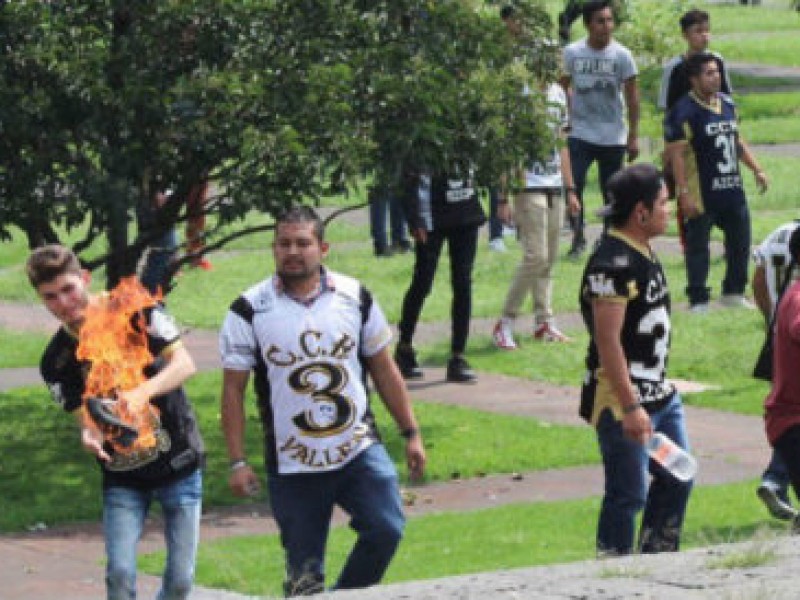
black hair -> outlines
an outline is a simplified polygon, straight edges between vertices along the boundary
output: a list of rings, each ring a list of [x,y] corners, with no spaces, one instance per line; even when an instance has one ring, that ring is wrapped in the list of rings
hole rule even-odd
[[[609,0],[590,0],[584,4],[582,10],[582,15],[584,24],[587,25],[591,22],[592,18],[595,13],[608,8],[612,8]]]
[[[619,227],[625,225],[639,202],[643,203],[648,210],[652,210],[663,185],[662,173],[654,165],[647,163],[636,163],[617,172],[608,180],[606,187],[606,195],[607,205],[598,213],[607,218],[610,225]]]
[[[693,9],[688,11],[680,18],[679,22],[682,32],[686,32],[691,27],[695,25],[702,24],[710,22],[710,17],[708,12],[698,9]]]
[[[500,16],[502,20],[506,20],[515,16],[516,11],[513,5],[508,4],[503,6],[500,11]]]
[[[311,223],[314,228],[314,234],[320,242],[324,241],[324,237],[325,227],[324,223],[318,214],[312,207],[304,205],[296,205],[288,208],[277,217],[275,226],[276,232],[279,225],[293,223]]]
[[[716,62],[717,58],[712,54],[708,52],[702,52],[689,56],[686,60],[686,72],[688,77],[696,77],[701,73],[705,65],[711,62]]]

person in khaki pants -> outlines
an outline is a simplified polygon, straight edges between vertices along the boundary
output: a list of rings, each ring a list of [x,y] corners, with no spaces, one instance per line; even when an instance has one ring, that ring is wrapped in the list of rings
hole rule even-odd
[[[514,322],[528,293],[532,293],[535,321],[532,333],[535,340],[563,342],[570,340],[556,327],[551,304],[553,267],[558,254],[559,237],[564,215],[564,191],[570,214],[575,215],[580,209],[572,176],[567,148],[562,144],[558,147],[567,123],[566,97],[562,88],[556,84],[551,84],[546,91],[554,136],[553,151],[546,160],[534,162],[526,167],[520,177],[525,186],[514,195],[513,218],[524,254],[507,293],[502,316],[493,329],[494,344],[499,348],[513,351],[517,346],[514,337]],[[511,208],[506,198],[502,198],[499,209],[501,219],[511,221]]]

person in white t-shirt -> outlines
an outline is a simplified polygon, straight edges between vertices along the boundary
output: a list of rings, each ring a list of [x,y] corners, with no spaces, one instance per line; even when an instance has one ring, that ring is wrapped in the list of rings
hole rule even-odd
[[[568,254],[571,259],[579,259],[586,247],[584,212],[585,200],[583,195],[587,172],[593,162],[597,162],[601,190],[605,204],[605,185],[609,178],[623,166],[626,154],[629,162],[633,162],[639,155],[638,134],[640,104],[637,80],[638,71],[630,50],[613,39],[615,21],[610,0],[589,0],[583,4],[583,21],[588,33],[587,37],[568,45],[563,52],[564,72],[560,82],[569,96],[570,126],[568,145],[575,184],[582,210],[571,220],[573,232],[572,246]]]
[[[321,264],[328,251],[322,220],[310,207],[295,207],[277,218],[273,251],[277,273],[247,290],[231,305],[219,337],[223,365],[222,424],[231,463],[230,487],[238,496],[257,494],[260,481],[245,459],[245,413],[243,399],[251,371],[254,375],[256,396],[264,432],[267,479],[272,513],[279,527],[287,561],[284,588],[287,597],[324,591],[324,552],[333,508],[336,504],[349,513],[358,539],[333,589],[359,588],[379,583],[399,544],[404,524],[397,473],[379,437],[370,407],[365,378],[368,373],[406,443],[406,460],[411,478],[422,477],[426,457],[421,436],[402,377],[390,354],[391,331],[378,304],[357,280],[325,269]]]
[[[564,213],[564,191],[570,213],[575,216],[581,208],[572,178],[568,151],[562,140],[567,123],[566,97],[562,88],[557,84],[551,84],[546,90],[549,116],[554,137],[552,153],[544,160],[535,161],[525,167],[517,178],[522,188],[514,194],[513,219],[518,231],[523,255],[507,294],[501,319],[496,323],[493,332],[494,343],[498,348],[512,350],[517,348],[513,331],[514,322],[528,293],[532,293],[535,318],[533,333],[534,340],[564,342],[570,340],[556,327],[552,307],[552,270],[558,255],[559,236]],[[500,205],[500,217],[510,222],[512,211],[504,197]]]

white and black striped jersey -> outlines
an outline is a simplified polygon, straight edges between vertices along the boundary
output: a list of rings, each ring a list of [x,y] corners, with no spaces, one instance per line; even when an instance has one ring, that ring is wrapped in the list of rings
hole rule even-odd
[[[771,304],[771,311],[774,311],[781,289],[791,264],[791,254],[789,250],[789,240],[793,232],[800,225],[800,221],[792,221],[781,226],[772,232],[753,252],[753,258],[756,264],[764,268],[766,282]],[[798,278],[798,271],[796,268],[792,275],[793,279]]]

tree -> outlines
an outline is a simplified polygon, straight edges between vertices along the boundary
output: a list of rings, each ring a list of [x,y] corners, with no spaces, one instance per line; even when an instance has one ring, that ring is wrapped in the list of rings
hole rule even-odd
[[[412,156],[432,167],[469,162],[486,183],[546,145],[544,101],[539,94],[522,94],[524,86],[536,91],[541,81],[552,78],[557,50],[541,41],[552,36],[549,18],[535,0],[516,2],[526,33],[514,39],[504,30],[496,9],[475,0],[383,0],[192,0],[85,0],[26,1],[0,4],[0,198],[0,236],[8,236],[11,225],[26,232],[31,246],[58,239],[58,231],[86,228],[75,247],[91,269],[106,264],[108,286],[132,271],[146,243],[186,217],[181,199],[208,169],[222,194],[207,205],[219,225],[207,233],[218,247],[233,236],[249,232],[245,218],[254,211],[273,214],[294,201],[313,202],[325,194],[352,189],[367,176],[391,186],[397,161]],[[129,240],[129,224],[137,209],[148,207],[156,191],[169,187],[176,192],[157,215],[158,227],[137,227]],[[100,238],[107,240],[107,254],[88,260]]]

